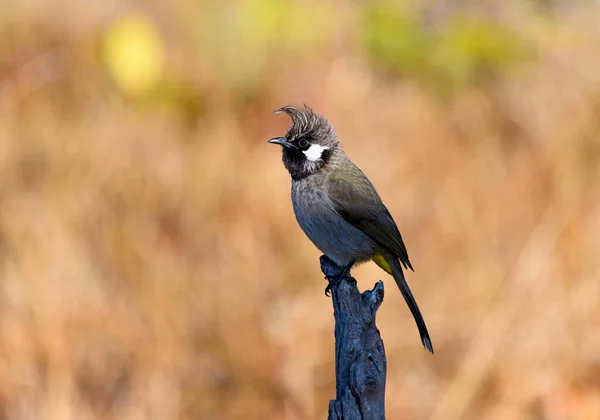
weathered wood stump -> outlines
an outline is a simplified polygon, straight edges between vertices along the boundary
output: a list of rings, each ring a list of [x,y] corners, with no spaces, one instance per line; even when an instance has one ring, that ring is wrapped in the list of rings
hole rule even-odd
[[[381,280],[376,283],[373,289],[360,293],[355,279],[348,275],[344,280],[331,288],[335,322],[335,347],[336,399],[329,402],[329,420],[378,420],[385,419],[386,356],[382,339],[375,324],[376,312],[382,303],[384,295],[384,288]],[[334,277],[341,269],[324,255],[320,257],[322,271],[327,278]]]

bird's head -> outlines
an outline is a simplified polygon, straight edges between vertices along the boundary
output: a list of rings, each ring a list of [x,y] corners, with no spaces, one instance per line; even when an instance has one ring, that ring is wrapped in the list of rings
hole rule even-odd
[[[291,117],[292,123],[284,137],[273,138],[268,142],[281,145],[283,150],[283,162],[293,179],[297,180],[313,174],[325,167],[334,153],[341,147],[333,126],[323,117],[305,105],[303,109],[289,105],[273,111],[276,114],[285,113]]]

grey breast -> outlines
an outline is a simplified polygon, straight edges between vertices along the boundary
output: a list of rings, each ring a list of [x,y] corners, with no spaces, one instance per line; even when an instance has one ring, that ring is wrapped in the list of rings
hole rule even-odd
[[[320,251],[327,255],[340,267],[345,266],[353,260],[358,262],[368,260],[373,255],[376,245],[367,235],[344,220],[334,209],[333,202],[328,198],[326,185],[327,179],[325,174],[317,173],[300,180],[292,182],[292,199],[295,215],[300,226],[308,237]]]

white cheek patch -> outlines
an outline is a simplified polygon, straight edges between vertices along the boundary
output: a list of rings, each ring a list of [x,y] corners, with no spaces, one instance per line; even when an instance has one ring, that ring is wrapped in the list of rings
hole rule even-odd
[[[320,160],[322,155],[323,151],[329,149],[329,147],[318,145],[320,144],[312,144],[307,150],[303,152],[309,161],[314,162]]]

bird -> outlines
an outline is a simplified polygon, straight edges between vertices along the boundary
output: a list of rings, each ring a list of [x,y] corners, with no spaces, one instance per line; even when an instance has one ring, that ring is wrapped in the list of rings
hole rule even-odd
[[[271,138],[268,143],[282,146],[282,160],[291,177],[293,208],[298,224],[313,244],[340,268],[339,274],[329,279],[329,284],[325,290],[327,294],[348,275],[353,266],[371,260],[387,273],[393,277],[415,320],[423,346],[433,354],[432,342],[423,317],[405,278],[403,268],[414,271],[403,240],[395,221],[381,199],[375,188],[366,176],[346,155],[331,123],[324,117],[305,105],[301,108],[288,105],[273,111],[274,114],[287,114],[293,122],[284,136]]]

